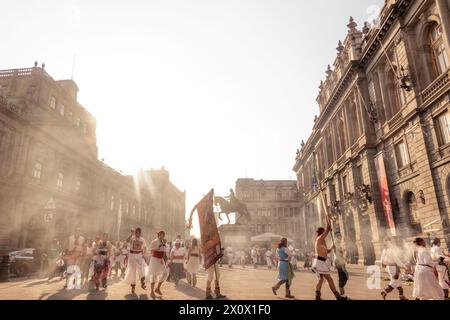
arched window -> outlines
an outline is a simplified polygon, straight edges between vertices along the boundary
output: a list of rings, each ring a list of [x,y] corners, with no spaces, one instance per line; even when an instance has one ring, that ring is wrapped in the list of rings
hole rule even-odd
[[[448,55],[444,44],[442,32],[442,27],[437,24],[438,23],[433,23],[430,29],[428,36],[428,44],[429,52],[431,59],[431,63],[433,67],[432,73],[432,78],[434,79],[442,74],[447,71],[450,65]]]
[[[418,214],[418,210],[416,198],[413,192],[408,192],[406,195],[406,207],[410,223],[411,223],[410,230],[412,235],[416,235],[421,233],[421,226],[419,220]]]

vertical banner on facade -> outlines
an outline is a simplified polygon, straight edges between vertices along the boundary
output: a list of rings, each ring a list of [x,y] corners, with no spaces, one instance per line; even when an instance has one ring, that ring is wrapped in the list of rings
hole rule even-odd
[[[396,236],[396,230],[392,210],[392,205],[391,205],[389,189],[384,161],[383,152],[375,158],[375,164],[378,180],[380,196],[383,207],[384,214],[387,222],[388,227],[392,236]]]
[[[212,266],[223,256],[221,248],[221,242],[215,218],[214,211],[214,190],[211,190],[195,207],[197,210],[199,221],[201,237],[201,242],[203,250],[204,258],[204,268],[207,269]]]

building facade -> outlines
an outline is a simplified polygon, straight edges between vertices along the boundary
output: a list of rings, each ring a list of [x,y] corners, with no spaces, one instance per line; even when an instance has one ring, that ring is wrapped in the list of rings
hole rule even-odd
[[[300,200],[296,181],[290,181],[276,180],[272,181],[266,180],[242,179],[238,179],[236,183],[236,197],[246,204],[251,216],[251,221],[245,222],[247,230],[251,236],[255,236],[266,233],[274,233],[294,240],[296,245],[301,245],[305,242],[304,235],[304,226],[301,217],[302,216]]]
[[[74,81],[68,80],[55,81],[44,69],[36,64],[33,68],[4,70],[0,70],[0,249],[7,250],[26,247],[39,247],[54,237],[61,238],[66,237],[73,232],[76,227],[80,227],[84,235],[91,236],[107,231],[112,239],[122,239],[128,235],[131,227],[140,226],[149,234],[154,228],[154,218],[163,213],[149,192],[138,192],[132,177],[125,176],[98,160],[98,153],[96,137],[96,120],[77,100],[78,87]],[[50,203],[52,208],[51,215],[47,214]]]
[[[141,171],[139,175],[139,188],[143,194],[147,192],[151,197],[155,213],[152,222],[152,235],[156,235],[157,231],[164,230],[166,233],[167,240],[174,240],[178,234],[184,238],[189,235],[189,231],[186,226],[186,210],[185,206],[186,198],[186,192],[178,189],[170,180],[170,173],[163,167],[160,169],[154,169],[147,171]]]
[[[440,237],[450,246],[449,225],[450,203],[450,117],[449,113],[450,95],[450,14],[450,0],[425,1],[387,0],[378,19],[372,26],[366,23],[360,31],[352,18],[348,26],[348,34],[343,42],[339,42],[333,67],[328,67],[326,80],[321,83],[317,100],[320,111],[309,139],[298,150],[294,170],[297,174],[298,185],[304,206],[308,245],[312,247],[315,227],[325,223],[325,215],[329,214],[334,222],[334,231],[339,243],[347,250],[352,262],[372,264],[379,259],[383,240],[390,236],[398,236],[408,241],[417,236],[428,238]]]

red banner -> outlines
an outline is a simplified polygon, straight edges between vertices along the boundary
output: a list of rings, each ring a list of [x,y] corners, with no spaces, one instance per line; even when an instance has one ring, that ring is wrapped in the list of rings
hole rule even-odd
[[[390,199],[390,195],[385,166],[383,152],[375,158],[375,165],[378,179],[380,196],[383,208],[384,213],[387,223],[388,229],[390,230],[391,236],[396,236],[396,232],[395,223],[393,218],[392,207]]]
[[[212,266],[223,256],[221,248],[221,242],[215,218],[214,211],[214,190],[211,190],[195,207],[198,213],[201,237],[201,241],[204,257],[204,264],[205,270]]]

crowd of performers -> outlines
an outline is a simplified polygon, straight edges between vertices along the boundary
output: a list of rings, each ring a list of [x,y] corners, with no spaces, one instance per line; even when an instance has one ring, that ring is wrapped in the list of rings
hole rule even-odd
[[[151,297],[155,299],[163,295],[161,288],[164,282],[173,281],[176,287],[180,280],[186,278],[190,286],[197,287],[197,274],[201,266],[202,256],[199,241],[194,238],[188,241],[183,241],[179,235],[173,243],[166,242],[164,231],[159,231],[156,238],[147,245],[140,228],[131,229],[129,237],[125,241],[115,242],[108,240],[108,233],[97,237],[93,240],[87,239],[80,235],[80,229],[76,229],[75,234],[69,237],[66,250],[62,250],[60,243],[55,239],[47,251],[50,266],[49,281],[56,276],[66,277],[64,289],[69,290],[74,289],[78,290],[89,283],[94,290],[106,289],[113,272],[115,277],[123,279],[130,287],[131,293],[135,295],[137,283],[143,291],[147,289],[146,283],[150,283]],[[213,299],[212,290],[213,279],[215,284],[214,290],[215,298],[225,298],[220,291],[220,271],[216,264],[207,269],[206,299]]]
[[[114,242],[109,240],[106,233],[91,240],[81,236],[79,228],[66,242],[64,251],[57,240],[53,241],[47,253],[50,269],[48,281],[57,276],[66,277],[64,289],[79,289],[87,284],[94,290],[106,289],[110,278],[114,277],[123,279],[130,287],[132,295],[136,292],[137,283],[144,291],[150,283],[150,297],[155,298],[163,295],[161,288],[164,282],[173,281],[176,287],[181,279],[186,279],[190,286],[197,287],[197,275],[201,267],[202,253],[198,240],[194,238],[184,242],[179,235],[173,243],[166,242],[164,231],[158,232],[156,238],[148,246],[139,227],[131,230],[129,237],[125,241]],[[407,245],[396,238],[390,238],[385,241],[381,257],[381,264],[389,276],[389,284],[381,292],[381,298],[386,299],[391,292],[398,291],[399,300],[407,300],[402,285],[402,281],[410,281],[414,283],[412,298],[418,300],[438,300],[449,299],[450,282],[449,277],[450,254],[442,249],[440,239],[434,239],[431,247],[427,247],[425,240],[417,237],[413,244]],[[235,264],[243,266],[249,264],[256,268],[260,265],[264,265],[269,269],[278,268],[277,283],[271,288],[275,296],[284,284],[286,298],[294,299],[291,288],[299,258],[299,251],[288,246],[288,239],[282,238],[276,249],[254,247],[250,249],[233,251],[232,247],[223,248],[223,259],[207,269],[206,299],[213,299],[212,283],[215,279],[214,293],[216,298],[224,298],[219,289],[220,270],[217,266],[226,262],[230,268]],[[304,254],[302,258],[305,262],[304,267],[312,270],[317,278],[315,300],[321,300],[322,283],[326,282],[337,300],[346,300],[345,287],[349,278],[346,268],[345,251],[334,246],[327,248],[326,238],[331,234],[331,225],[329,221],[326,228],[318,228],[316,232],[315,250],[314,255]],[[331,275],[332,265],[337,271],[339,280],[337,288]]]
[[[388,286],[381,291],[381,297],[385,300],[389,293],[398,290],[399,300],[408,300],[405,296],[401,280],[412,281],[414,284],[412,296],[415,300],[449,300],[449,294],[450,282],[449,278],[450,254],[442,249],[440,239],[434,239],[431,248],[427,247],[425,240],[421,238],[416,238],[411,246],[404,245],[396,238],[386,239],[381,258],[382,267],[386,269],[390,281]],[[326,228],[318,228],[316,232],[315,255],[311,268],[317,278],[315,300],[322,300],[321,295],[323,282],[326,281],[337,300],[347,300],[345,289],[349,276],[346,267],[345,255],[342,249],[336,249],[334,243],[331,248],[327,248],[326,239],[332,229],[329,220]],[[276,251],[276,259],[278,263],[278,282],[271,288],[275,296],[280,288],[284,283],[286,290],[285,297],[291,299],[296,298],[291,294],[290,287],[295,276],[292,262],[293,252],[288,247],[287,238],[282,238]],[[331,265],[337,270],[339,282],[337,289],[331,274]],[[401,269],[405,270],[402,276]]]
[[[261,247],[255,246],[251,248],[234,250],[232,246],[227,247],[222,249],[224,253],[223,257],[220,261],[220,266],[227,265],[230,269],[235,265],[240,266],[244,268],[249,265],[256,269],[259,267],[264,267],[270,270],[277,267],[277,259],[274,249],[269,247]],[[300,260],[306,261],[303,265],[304,269],[310,267],[312,262],[308,253],[301,253],[299,249],[296,249],[292,246],[290,246],[291,255],[290,260],[294,270],[298,269]]]

